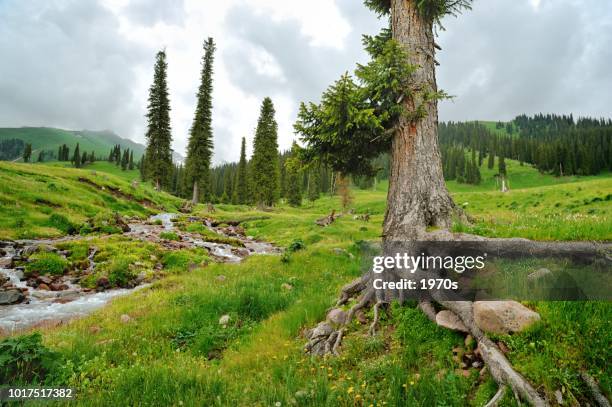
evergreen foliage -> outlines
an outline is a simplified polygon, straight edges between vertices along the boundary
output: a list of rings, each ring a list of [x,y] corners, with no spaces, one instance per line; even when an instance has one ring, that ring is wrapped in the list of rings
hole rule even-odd
[[[285,161],[286,177],[286,191],[288,204],[295,207],[301,206],[302,198],[302,177],[301,166],[299,158],[299,146],[294,141],[291,151],[291,156]]]
[[[166,52],[164,50],[157,52],[154,72],[154,79],[149,91],[147,119],[147,129],[146,133],[147,145],[146,154],[147,156],[146,177],[153,180],[154,184],[158,190],[169,183],[172,170],[172,158],[171,141],[172,139],[170,121],[170,105],[167,81],[167,71]]]
[[[237,199],[237,204],[245,204],[249,202],[248,193],[249,195],[248,186],[248,175],[246,153],[246,140],[243,136],[241,146],[240,159],[238,165],[236,178],[235,188]]]
[[[28,142],[25,146],[22,157],[24,162],[30,162],[31,157],[32,153],[32,145],[29,143]]]
[[[384,29],[378,36],[363,36],[363,43],[372,60],[366,65],[358,65],[355,74],[358,84],[347,72],[323,93],[320,104],[301,104],[295,129],[307,146],[303,157],[305,161],[321,160],[343,174],[365,175],[372,176],[376,171],[372,164],[372,159],[389,150],[394,127],[404,111],[401,101],[411,94],[410,79],[414,69],[407,61],[407,56],[399,44],[393,40],[389,29]],[[419,114],[420,110],[417,106],[414,114]]]
[[[197,203],[200,190],[206,195],[210,193],[210,185],[207,185],[210,178],[210,164],[213,151],[212,118],[212,82],[215,45],[212,38],[208,38],[204,43],[204,55],[202,61],[201,81],[197,95],[197,105],[194,120],[190,131],[190,135],[187,150],[186,169],[188,182],[193,186],[196,184],[199,191],[194,191],[193,200]]]
[[[23,140],[19,139],[7,139],[5,140],[0,140],[0,160],[12,160],[22,156],[25,149],[25,144]]]
[[[77,143],[77,144],[74,151],[72,159],[72,163],[75,168],[79,168],[83,165],[81,163],[81,159],[79,143]]]
[[[278,200],[279,194],[279,159],[277,139],[277,124],[274,117],[275,113],[274,107],[271,99],[267,96],[262,104],[253,145],[254,145],[251,167],[252,169],[251,174],[253,189],[253,194],[254,202],[261,206],[272,206]]]

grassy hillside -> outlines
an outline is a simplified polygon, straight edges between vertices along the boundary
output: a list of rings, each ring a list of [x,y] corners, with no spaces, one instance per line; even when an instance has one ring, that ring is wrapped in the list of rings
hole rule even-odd
[[[168,278],[129,297],[120,299],[91,317],[46,333],[46,343],[63,354],[65,384],[76,387],[79,393],[88,395],[79,404],[88,405],[111,403],[150,405],[170,404],[197,405],[407,405],[482,406],[497,389],[487,373],[480,379],[477,369],[465,377],[452,349],[464,350],[464,336],[438,328],[412,307],[394,307],[376,338],[366,336],[367,326],[355,322],[348,330],[341,358],[311,358],[303,354],[303,330],[316,324],[334,302],[340,287],[360,273],[361,261],[357,241],[379,239],[384,211],[384,191],[354,191],[356,211],[370,210],[374,215],[368,224],[345,215],[327,228],[316,227],[313,220],[341,206],[338,198],[325,197],[304,208],[277,207],[273,212],[258,212],[243,206],[219,205],[215,216],[221,219],[265,218],[244,222],[248,234],[285,246],[300,238],[307,248],[291,255],[288,263],[271,256],[253,257],[238,265],[217,264]],[[551,398],[556,389],[563,388],[564,399],[572,403],[584,402],[588,395],[577,374],[583,368],[598,378],[605,391],[610,392],[610,381],[606,369],[610,356],[612,308],[608,303],[552,303],[529,303],[543,316],[543,322],[525,333],[495,337],[509,346],[509,357],[518,370]],[[516,200],[539,194],[542,207],[554,210],[556,186],[507,193]],[[611,188],[612,179],[566,184],[569,188]],[[530,236],[520,218],[512,224],[515,236]],[[598,229],[585,229],[585,239],[602,239],[607,232]],[[475,192],[469,199],[487,201],[498,199],[487,192]],[[229,314],[232,321],[226,329],[218,325],[219,316]],[[555,224],[543,223],[542,233],[556,234]],[[599,221],[610,223],[610,211],[604,207]],[[129,324],[120,323],[122,313],[134,318]],[[514,406],[512,394],[501,405]],[[583,215],[589,205],[575,208]],[[209,216],[202,206],[197,212]]]
[[[58,147],[65,144],[70,148],[72,152],[77,143],[79,143],[81,152],[85,151],[88,152],[95,151],[96,155],[103,157],[107,157],[111,148],[118,143],[124,148],[128,148],[134,151],[135,158],[139,158],[142,154],[144,150],[144,146],[127,139],[122,138],[109,131],[91,131],[87,130],[79,131],[74,131],[43,127],[22,127],[20,128],[0,128],[0,140],[14,138],[23,140],[26,143],[31,143],[33,150],[48,150],[57,151]]]
[[[180,203],[179,199],[164,193],[156,193],[150,185],[141,183],[134,188],[127,179],[109,173],[94,171],[90,169],[76,169],[34,164],[24,164],[0,162],[0,239],[7,239],[60,236],[66,233],[67,223],[58,220],[58,216],[62,216],[77,229],[86,221],[94,218],[101,219],[115,212],[128,216],[144,216],[162,210],[175,210]]]
[[[612,175],[608,172],[595,176],[572,176],[556,177],[549,174],[543,174],[528,164],[521,165],[518,161],[507,159],[505,160],[507,171],[507,186],[512,190],[539,187],[558,185],[596,179],[609,179]],[[495,176],[498,172],[498,159],[496,156],[493,169],[487,169],[487,162],[486,158],[480,168],[482,182],[478,185],[462,184],[455,181],[451,181],[447,182],[449,190],[453,192],[474,192],[497,191],[501,189],[501,185]],[[466,157],[471,157],[471,153],[466,153]]]
[[[496,126],[498,122],[496,121],[477,121],[483,125],[490,131],[494,134],[497,134],[503,136],[507,136],[508,134],[506,131],[505,127],[500,129],[499,130]],[[506,125],[507,122],[501,122],[505,125]],[[516,126],[514,134],[518,134],[516,132]]]
[[[340,287],[359,275],[362,265],[358,241],[379,239],[385,209],[386,183],[379,183],[377,190],[353,190],[355,211],[372,213],[370,223],[344,216],[325,229],[315,225],[314,220],[340,207],[339,198],[326,196],[299,209],[281,205],[270,212],[259,212],[245,206],[219,205],[214,216],[221,220],[251,218],[242,224],[247,234],[286,247],[298,238],[306,245],[283,262],[279,256],[252,256],[240,264],[212,264],[189,271],[183,270],[127,297],[120,298],[90,316],[58,328],[43,330],[45,345],[59,353],[59,364],[54,367],[46,384],[75,387],[79,398],[74,405],[212,405],[385,406],[415,405],[482,406],[498,390],[489,375],[472,368],[466,375],[454,353],[467,351],[463,335],[436,327],[415,308],[394,306],[375,337],[367,336],[367,324],[353,323],[346,332],[341,357],[324,359],[305,355],[303,331],[325,318],[326,310],[334,304]],[[524,333],[493,337],[508,348],[508,358],[521,373],[552,401],[560,388],[566,405],[586,404],[590,397],[578,374],[583,368],[595,377],[609,396],[612,385],[607,367],[612,357],[612,304],[603,302],[534,302],[526,304],[540,313],[543,321]],[[515,236],[533,238],[611,240],[612,207],[609,203],[612,177],[558,180],[529,175],[525,166],[525,180],[531,179],[531,187],[515,188],[504,194],[483,187],[470,192],[457,190],[460,186],[449,185],[455,199],[475,219],[472,225],[455,224],[455,229],[468,229],[492,236]],[[52,209],[78,222],[80,213],[115,210],[127,214],[144,215],[151,209],[92,188],[77,179],[82,176],[100,185],[109,185],[174,211],[178,200],[144,186],[132,190],[127,180],[103,172],[6,163],[0,165],[2,219],[15,219],[10,210],[20,214],[31,233],[61,233],[43,226],[48,219],[48,204],[36,202],[36,198],[50,200]],[[19,235],[22,225],[6,224],[0,229],[6,235]],[[510,391],[501,406],[517,405]],[[227,313],[231,319],[226,328],[219,324],[219,318]],[[211,216],[202,204],[196,208],[196,215]],[[131,316],[128,323],[120,322],[123,314]],[[105,245],[101,240],[84,244]]]
[[[137,169],[131,170],[122,170],[121,167],[107,161],[97,161],[93,163],[89,163],[83,168],[86,170],[98,172],[104,172],[123,179],[127,181],[138,180],[140,179],[140,174]],[[52,166],[62,168],[73,168],[70,162],[48,162],[40,165]]]

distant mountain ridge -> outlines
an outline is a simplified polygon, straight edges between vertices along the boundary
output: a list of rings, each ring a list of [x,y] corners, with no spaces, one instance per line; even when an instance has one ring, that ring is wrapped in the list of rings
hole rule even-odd
[[[18,128],[0,128],[0,140],[13,139],[18,139],[22,140],[26,143],[31,143],[33,150],[47,150],[56,151],[61,145],[66,144],[72,152],[78,142],[81,152],[89,152],[94,151],[98,157],[107,157],[112,147],[118,143],[123,148],[130,148],[138,158],[144,153],[145,146],[128,139],[123,138],[108,130],[101,131],[83,130],[68,130],[45,127],[22,127]]]
[[[144,152],[146,147],[144,145],[122,137],[109,130],[93,131],[95,130],[69,130],[47,127],[21,127],[17,128],[0,128],[0,140],[17,139],[21,140],[25,143],[31,143],[33,150],[46,150],[57,151],[61,145],[66,144],[72,152],[77,143],[79,143],[80,151],[95,152],[96,156],[103,158],[107,157],[112,147],[119,144],[122,149],[128,148],[133,151],[136,159],[140,158]],[[184,159],[181,155],[175,152],[173,156],[174,161],[182,162]]]

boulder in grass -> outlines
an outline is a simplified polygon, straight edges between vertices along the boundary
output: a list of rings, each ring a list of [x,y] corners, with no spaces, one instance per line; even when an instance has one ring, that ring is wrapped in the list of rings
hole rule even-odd
[[[335,325],[343,325],[345,322],[347,317],[347,313],[343,310],[339,308],[335,308],[331,310],[330,310],[327,315],[327,321]]]
[[[222,316],[221,316],[219,320],[219,324],[225,327],[229,324],[230,320],[230,316],[226,314]]]
[[[452,312],[448,310],[442,310],[436,314],[436,324],[442,327],[452,330],[467,333],[468,330],[458,316]]]
[[[541,319],[540,315],[519,303],[515,301],[478,301],[473,304],[474,319],[478,327],[485,332],[500,334],[506,334],[514,332],[521,332]]]

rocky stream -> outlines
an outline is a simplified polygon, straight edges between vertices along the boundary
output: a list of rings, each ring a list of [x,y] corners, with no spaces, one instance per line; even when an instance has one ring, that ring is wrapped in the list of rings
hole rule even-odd
[[[82,287],[79,282],[83,276],[94,271],[96,266],[94,259],[96,252],[95,247],[91,249],[88,257],[89,266],[82,276],[67,274],[56,276],[44,275],[26,276],[24,264],[32,253],[39,251],[53,252],[65,258],[70,254],[55,247],[60,243],[77,240],[93,240],[91,236],[68,236],[56,239],[0,241],[0,336],[39,326],[56,326],[75,318],[82,317],[105,305],[113,298],[125,295],[148,286],[149,282],[142,278],[137,278],[124,288],[110,288],[99,285],[94,289]],[[167,250],[179,250],[199,247],[207,250],[216,262],[238,263],[251,254],[278,254],[281,250],[268,243],[259,241],[245,235],[244,229],[238,225],[213,225],[209,219],[187,218],[187,222],[201,222],[203,226],[223,238],[230,238],[235,244],[208,241],[201,234],[181,231],[173,224],[178,215],[170,213],[163,213],[151,217],[147,221],[133,220],[125,224],[123,235],[132,239],[155,243]],[[159,235],[165,232],[171,232],[177,235],[178,240],[168,240]]]

